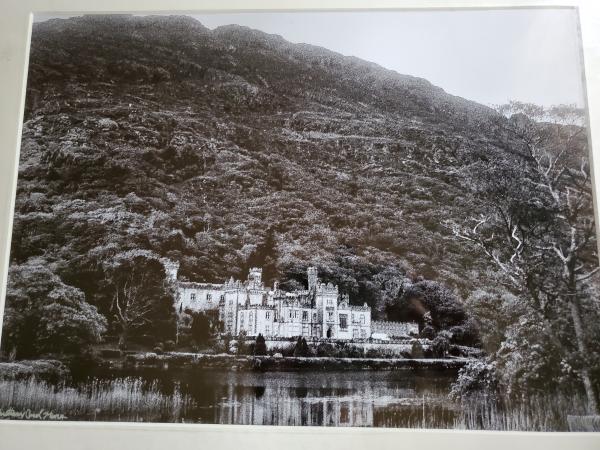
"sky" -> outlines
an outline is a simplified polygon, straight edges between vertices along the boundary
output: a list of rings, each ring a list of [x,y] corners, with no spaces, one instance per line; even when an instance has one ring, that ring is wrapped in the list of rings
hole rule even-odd
[[[291,42],[318,45],[345,55],[355,56],[401,73],[425,78],[449,93],[488,105],[496,105],[515,100],[548,106],[555,104],[573,104],[584,107],[583,67],[581,61],[577,13],[575,9],[538,9],[404,11],[292,12],[264,12],[196,14],[192,16],[209,28],[230,24],[238,24],[281,36]]]

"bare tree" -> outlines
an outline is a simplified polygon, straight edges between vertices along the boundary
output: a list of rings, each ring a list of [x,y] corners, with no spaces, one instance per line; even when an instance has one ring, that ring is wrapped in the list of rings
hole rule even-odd
[[[153,307],[149,297],[144,292],[144,286],[146,286],[146,277],[145,273],[137,274],[133,271],[115,283],[111,309],[114,314],[114,317],[120,327],[120,331],[118,344],[120,348],[126,348],[130,330],[135,329],[150,323],[150,317]]]
[[[580,373],[591,412],[598,414],[599,410],[586,359],[588,352],[582,314],[581,300],[587,285],[599,270],[595,239],[592,192],[589,173],[586,136],[581,111],[565,106],[546,109],[533,105],[512,103],[499,109],[501,113],[511,114],[510,119],[502,118],[493,125],[497,134],[502,137],[505,155],[488,156],[487,166],[497,164],[507,169],[504,173],[488,173],[484,175],[488,191],[483,197],[483,211],[461,223],[451,223],[455,236],[475,244],[490,258],[515,288],[520,289],[528,294],[537,310],[545,317],[547,310],[559,306],[566,306],[569,311],[579,354],[583,363]]]
[[[130,338],[146,329],[152,329],[156,338],[170,333],[171,326],[166,324],[171,322],[175,325],[175,311],[173,307],[173,293],[169,284],[165,278],[164,270],[161,263],[156,259],[138,255],[135,251],[121,253],[119,258],[106,264],[105,271],[105,288],[108,295],[108,311],[113,323],[119,331],[118,346],[125,349]]]

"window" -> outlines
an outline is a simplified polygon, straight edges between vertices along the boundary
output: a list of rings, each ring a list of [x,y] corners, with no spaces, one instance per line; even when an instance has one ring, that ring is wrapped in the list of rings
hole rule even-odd
[[[267,326],[265,328],[265,335],[269,336],[270,334],[270,328],[271,327]]]
[[[302,315],[302,319],[304,322],[308,321],[308,311],[303,311]]]
[[[207,302],[210,303],[212,302],[212,294],[208,293],[206,297]]]
[[[359,330],[356,328],[354,328],[353,331],[353,338],[358,338],[359,334]]]
[[[333,302],[332,304],[332,300],[333,299],[329,298],[327,300],[327,306],[332,306]]]
[[[361,338],[365,339],[366,337],[366,330],[362,329],[360,333]]]
[[[191,301],[194,302],[196,298],[196,294],[195,293],[191,293],[190,298]]]
[[[330,311],[328,313],[328,321],[331,321],[329,322],[333,321],[333,313],[334,312]]]
[[[317,314],[315,313],[313,313],[313,322],[316,322],[317,318]]]
[[[294,311],[294,318],[297,319],[298,317],[298,311]]]
[[[240,328],[243,328],[244,326],[244,316],[245,316],[244,312],[241,312],[240,317]]]
[[[293,311],[291,310],[289,310],[289,318],[292,319],[293,315]]]
[[[347,329],[347,314],[340,314],[339,317],[340,328],[344,330]]]
[[[266,311],[265,313],[265,317],[266,319],[270,319],[270,311]]]
[[[365,324],[365,318],[364,314],[361,314],[360,317],[360,322],[361,324]]]
[[[253,320],[253,312],[250,312],[249,315],[249,322],[252,322]]]

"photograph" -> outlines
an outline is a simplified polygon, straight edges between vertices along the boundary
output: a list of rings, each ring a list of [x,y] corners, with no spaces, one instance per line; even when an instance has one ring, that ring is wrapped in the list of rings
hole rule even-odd
[[[600,432],[600,277],[584,67],[578,8],[572,7],[540,8],[242,12],[35,13],[32,20],[20,147],[0,345],[0,420],[71,421],[564,432]]]

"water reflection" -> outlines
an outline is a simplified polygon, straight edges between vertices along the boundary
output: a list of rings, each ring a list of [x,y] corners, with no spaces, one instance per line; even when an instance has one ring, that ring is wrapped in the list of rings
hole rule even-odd
[[[450,426],[454,417],[446,399],[449,379],[441,377],[427,377],[416,380],[414,374],[384,373],[282,373],[256,374],[229,374],[218,390],[221,394],[215,396],[215,422],[222,424],[283,425],[348,426],[414,426],[425,420],[428,427],[434,414],[439,426]]]
[[[455,373],[397,371],[323,372],[228,372],[204,370],[161,371],[146,370],[129,376],[140,376],[149,381],[158,381],[163,393],[170,393],[177,382],[182,393],[190,395],[194,404],[184,412],[184,418],[186,422],[228,424],[262,425],[354,426],[452,428],[454,419],[454,409],[447,399],[450,384],[455,378]],[[113,373],[109,376],[123,376]]]

